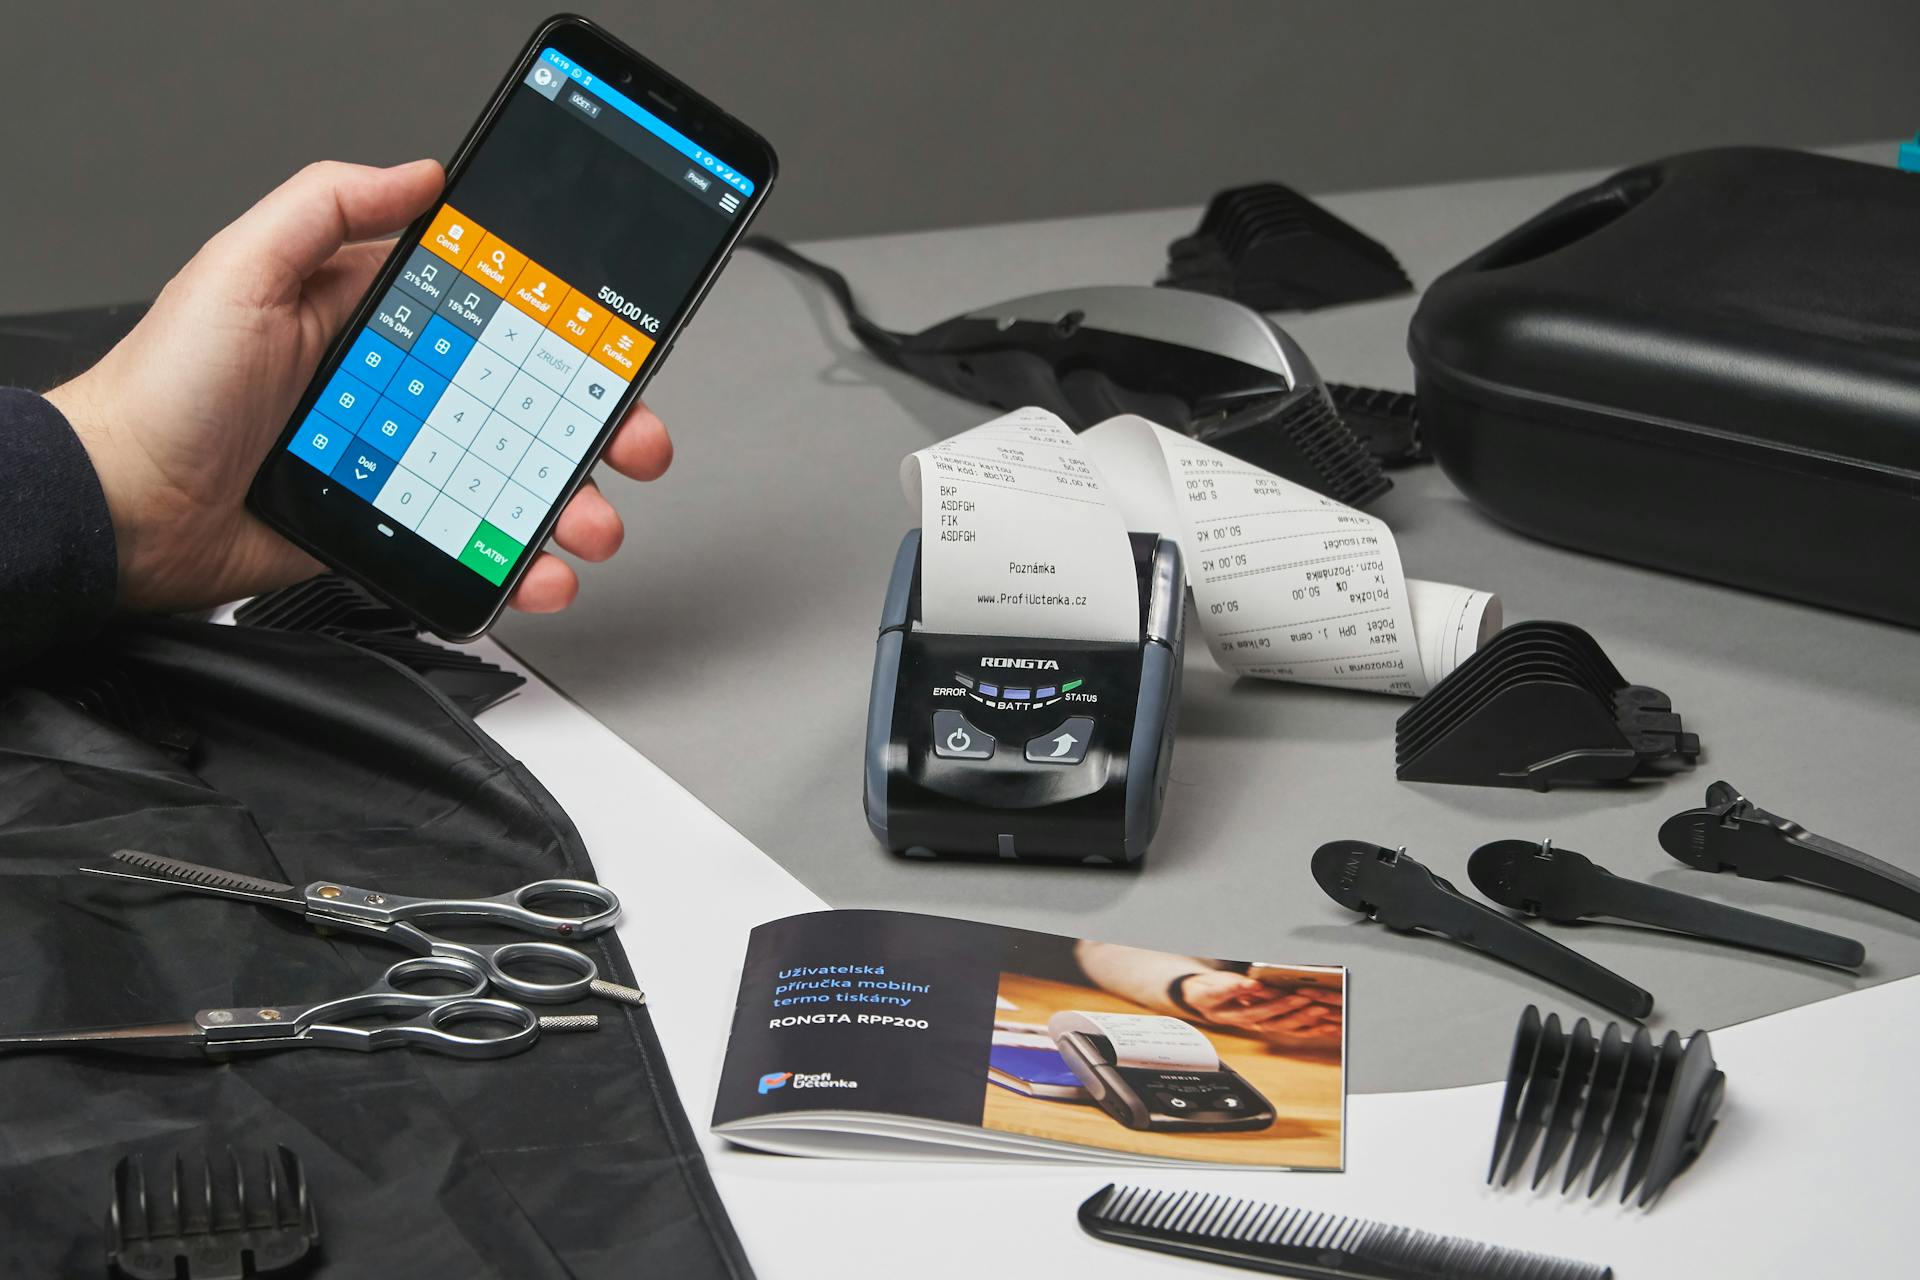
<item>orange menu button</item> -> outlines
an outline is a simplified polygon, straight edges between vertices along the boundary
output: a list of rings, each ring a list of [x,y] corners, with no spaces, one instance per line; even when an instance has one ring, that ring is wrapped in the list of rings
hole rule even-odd
[[[557,307],[569,292],[569,287],[537,262],[528,261],[517,277],[508,296],[510,301],[544,325],[548,325]]]
[[[593,352],[596,341],[609,321],[610,314],[596,302],[576,289],[570,292],[555,318],[549,324],[549,328],[584,352]]]
[[[472,257],[475,248],[487,234],[484,229],[450,205],[443,205],[420,242],[433,252],[456,266],[465,266]]]
[[[617,317],[612,317],[592,353],[595,359],[630,382],[654,345],[654,340]]]
[[[479,281],[498,296],[505,297],[527,262],[526,257],[492,234],[487,234],[480,244],[468,269],[468,274]]]

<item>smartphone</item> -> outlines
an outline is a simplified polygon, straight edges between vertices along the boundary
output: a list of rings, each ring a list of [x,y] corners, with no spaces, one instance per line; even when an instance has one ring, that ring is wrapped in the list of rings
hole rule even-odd
[[[442,637],[468,640],[490,627],[624,415],[661,364],[770,190],[778,168],[774,152],[759,135],[585,19],[562,15],[543,24],[524,48],[449,165],[442,199],[408,230],[321,366],[252,484],[248,504],[264,521],[328,565],[356,579]]]
[[[1052,1048],[1019,1047],[995,1043],[990,1050],[988,1077],[990,1083],[1022,1096],[1052,1100],[1091,1103],[1091,1097],[1059,1052]]]

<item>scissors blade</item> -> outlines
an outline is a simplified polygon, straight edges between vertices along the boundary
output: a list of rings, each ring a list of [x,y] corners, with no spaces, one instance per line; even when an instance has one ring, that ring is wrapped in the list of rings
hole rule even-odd
[[[213,895],[237,898],[305,913],[307,908],[303,893],[293,886],[238,874],[220,869],[131,850],[119,850],[102,862],[81,865],[78,869],[82,873],[128,879],[144,883],[168,885]]]
[[[18,1051],[100,1050],[164,1056],[201,1056],[206,1050],[205,1033],[194,1022],[174,1022],[115,1027],[26,1033],[0,1037],[0,1054]]]

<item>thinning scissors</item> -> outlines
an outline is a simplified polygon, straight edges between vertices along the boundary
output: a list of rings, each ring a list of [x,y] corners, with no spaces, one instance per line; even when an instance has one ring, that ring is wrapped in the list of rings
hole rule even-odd
[[[541,880],[489,899],[412,898],[323,880],[298,887],[132,850],[120,850],[103,862],[79,866],[80,871],[249,901],[302,915],[310,925],[385,940],[420,955],[459,958],[475,965],[504,993],[532,1003],[565,1003],[591,994],[632,1004],[645,1004],[644,992],[601,980],[593,958],[570,947],[547,941],[490,944],[451,940],[428,932],[415,922],[447,920],[465,923],[489,923],[558,938],[585,938],[613,927],[622,911],[617,895],[596,883],[566,879]],[[546,914],[528,906],[534,901],[579,903],[588,913],[572,916]],[[571,972],[571,979],[546,982],[507,971],[515,965]]]
[[[478,965],[461,958],[426,956],[403,960],[388,968],[379,980],[358,993],[316,1003],[208,1009],[195,1013],[190,1021],[0,1036],[0,1054],[23,1051],[102,1051],[161,1056],[205,1056],[219,1058],[234,1054],[299,1048],[329,1048],[368,1052],[402,1046],[458,1057],[479,1059],[509,1056],[533,1047],[543,1032],[591,1030],[598,1027],[597,1015],[540,1016],[521,1004],[483,997],[490,978]],[[497,1034],[466,1034],[459,1027],[470,1023],[499,1023],[507,1029]],[[435,993],[410,988],[425,979],[457,983],[455,991]],[[414,1016],[372,1024],[349,1021],[387,1012],[411,1012]]]

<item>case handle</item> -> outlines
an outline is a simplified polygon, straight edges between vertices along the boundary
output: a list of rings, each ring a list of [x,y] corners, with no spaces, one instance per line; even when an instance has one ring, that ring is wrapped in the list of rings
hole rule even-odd
[[[1598,184],[1569,195],[1462,262],[1448,275],[1495,270],[1532,261],[1567,247],[1599,231],[1648,199],[1661,185],[1661,174],[1653,167],[1641,167],[1613,175]]]

